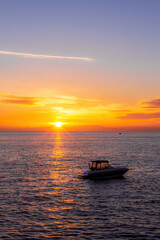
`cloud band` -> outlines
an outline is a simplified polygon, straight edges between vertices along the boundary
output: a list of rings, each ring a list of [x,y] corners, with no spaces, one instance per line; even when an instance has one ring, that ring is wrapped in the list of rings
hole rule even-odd
[[[91,62],[96,61],[93,58],[81,57],[64,56],[60,56],[44,55],[34,54],[28,53],[12,52],[8,51],[4,51],[0,50],[0,54],[5,55],[10,55],[19,56],[24,58],[28,58],[43,59],[58,59],[73,60],[77,60]]]

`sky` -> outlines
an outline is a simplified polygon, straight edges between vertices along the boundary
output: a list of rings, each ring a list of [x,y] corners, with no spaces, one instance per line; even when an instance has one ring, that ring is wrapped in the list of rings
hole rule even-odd
[[[160,0],[154,0],[47,0],[0,0],[0,131],[37,131],[42,130],[53,131],[59,126],[66,131],[160,131],[160,27]],[[62,123],[57,125],[56,122]]]

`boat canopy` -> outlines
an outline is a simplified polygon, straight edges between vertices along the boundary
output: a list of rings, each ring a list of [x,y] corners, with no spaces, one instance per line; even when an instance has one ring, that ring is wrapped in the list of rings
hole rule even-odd
[[[89,164],[89,169],[91,170],[104,169],[109,167],[109,163],[108,160],[93,160],[95,161],[91,161]]]

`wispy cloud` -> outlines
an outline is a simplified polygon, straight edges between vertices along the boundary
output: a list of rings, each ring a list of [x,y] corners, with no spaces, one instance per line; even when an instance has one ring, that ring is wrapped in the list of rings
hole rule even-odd
[[[24,58],[28,58],[43,59],[50,59],[48,60],[56,59],[77,60],[91,62],[95,61],[95,59],[86,57],[81,57],[65,56],[59,56],[47,55],[43,55],[28,53],[15,52],[9,51],[4,51],[0,50],[0,54],[5,55],[10,55],[19,56]]]
[[[7,97],[3,99],[2,98],[0,102],[4,104],[10,104],[23,105],[27,105],[31,106],[36,104],[37,100],[36,98],[31,97],[15,96],[11,95],[9,96],[5,96]]]
[[[142,102],[142,104],[146,105],[145,106],[145,108],[160,108],[160,98],[156,98],[158,99],[154,99],[147,101]]]
[[[160,112],[156,112],[154,113],[131,113],[121,117],[117,117],[120,119],[129,120],[129,119],[133,120],[131,119],[136,120],[140,120],[149,119],[153,119],[160,118]]]
[[[144,120],[155,119],[159,119],[160,117],[160,112],[158,110],[160,107],[160,98],[154,98],[156,99],[146,100],[140,101],[139,104],[140,105],[138,109],[140,110],[129,113],[126,112],[126,114],[122,116],[118,116],[117,118],[124,120]],[[146,112],[147,109],[148,112]],[[145,112],[144,110],[145,109]]]
[[[81,107],[83,106],[87,107],[88,106],[95,106],[99,100],[95,99],[82,99],[72,96],[56,96],[51,98],[43,97],[33,97],[14,95],[9,95],[4,93],[0,93],[0,104],[17,105],[36,106],[45,106],[49,108],[58,107],[58,108],[62,106],[65,107],[70,106],[68,107],[74,106],[77,108],[81,106]]]

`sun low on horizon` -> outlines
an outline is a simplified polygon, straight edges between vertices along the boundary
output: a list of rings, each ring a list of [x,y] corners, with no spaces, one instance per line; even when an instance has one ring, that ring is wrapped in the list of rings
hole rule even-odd
[[[64,124],[68,124],[67,123],[61,122],[52,122],[48,124],[54,125],[56,128],[61,128]]]
[[[57,127],[60,127],[64,124],[60,122],[56,122],[53,124]]]

